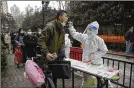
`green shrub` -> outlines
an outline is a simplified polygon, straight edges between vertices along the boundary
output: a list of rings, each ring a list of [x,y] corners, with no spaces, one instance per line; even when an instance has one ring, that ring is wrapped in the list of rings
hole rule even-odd
[[[5,48],[3,44],[1,47],[2,48],[1,51],[1,72],[2,72],[6,69],[7,63],[7,54],[5,52]]]

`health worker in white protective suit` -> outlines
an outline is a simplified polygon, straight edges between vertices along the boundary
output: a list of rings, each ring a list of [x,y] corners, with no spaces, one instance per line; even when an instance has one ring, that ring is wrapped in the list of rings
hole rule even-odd
[[[99,25],[97,21],[95,21],[89,24],[88,25],[86,28],[86,34],[81,33],[77,32],[76,32],[75,28],[74,28],[72,23],[70,21],[69,24],[69,28],[68,28],[72,37],[77,40],[81,42],[83,46],[83,50],[82,61],[86,63],[88,63],[91,59],[91,63],[95,65],[101,65],[103,64],[103,60],[104,59],[100,58],[106,54],[108,50],[106,45],[105,44],[103,39],[98,36],[97,37],[99,26]],[[89,76],[88,74],[88,78],[86,74],[83,74],[84,78],[84,80],[86,80],[90,77]]]
[[[69,58],[70,54],[70,47],[72,46],[69,38],[68,39],[69,34],[65,34],[65,52],[66,58]]]

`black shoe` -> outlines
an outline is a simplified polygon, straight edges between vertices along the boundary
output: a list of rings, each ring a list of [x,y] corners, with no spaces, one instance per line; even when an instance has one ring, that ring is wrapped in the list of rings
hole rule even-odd
[[[18,63],[17,66],[18,69],[20,67]]]

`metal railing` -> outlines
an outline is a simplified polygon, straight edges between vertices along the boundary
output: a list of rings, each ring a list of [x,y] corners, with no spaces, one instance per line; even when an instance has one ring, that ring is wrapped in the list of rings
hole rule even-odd
[[[111,80],[112,83],[116,84],[116,88],[120,87],[127,88],[133,88],[134,86],[134,63],[133,62],[129,62],[121,60],[112,59],[112,58],[103,57],[103,64],[109,67],[113,67],[119,69],[117,70],[121,70],[120,71],[118,75],[120,76],[120,79],[117,81],[115,81]],[[81,61],[82,59],[82,53],[78,52],[71,51],[70,54],[70,58]]]

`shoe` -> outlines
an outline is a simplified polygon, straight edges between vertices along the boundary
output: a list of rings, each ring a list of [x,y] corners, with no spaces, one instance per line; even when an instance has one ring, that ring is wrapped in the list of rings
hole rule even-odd
[[[20,67],[18,63],[17,66],[18,69]]]

